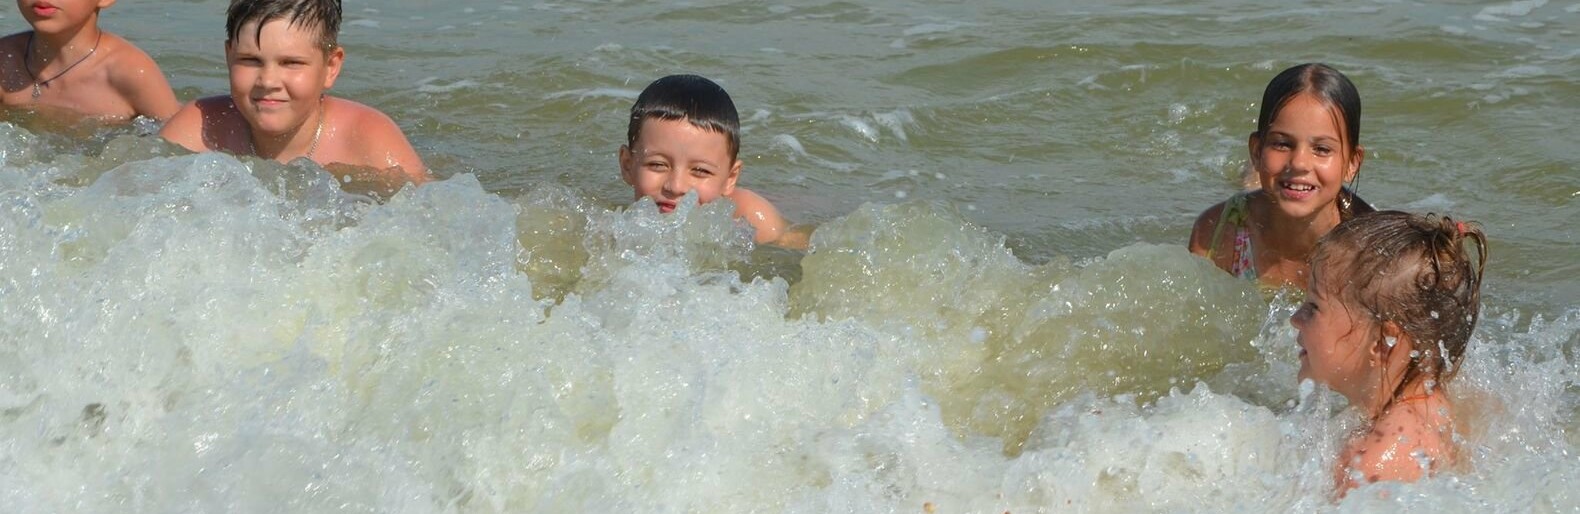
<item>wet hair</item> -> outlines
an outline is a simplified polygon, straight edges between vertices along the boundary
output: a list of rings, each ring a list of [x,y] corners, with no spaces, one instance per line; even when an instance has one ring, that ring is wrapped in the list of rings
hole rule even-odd
[[[726,135],[731,159],[736,159],[739,151],[740,129],[738,113],[728,93],[715,82],[697,75],[670,75],[654,81],[643,90],[631,108],[628,129],[628,145],[635,145],[643,122],[648,119],[675,120],[685,120],[697,127]]]
[[[1423,376],[1443,385],[1459,370],[1468,342],[1479,316],[1480,294],[1487,255],[1486,237],[1477,224],[1458,222],[1446,216],[1420,215],[1396,211],[1380,211],[1343,222],[1319,241],[1312,258],[1312,271],[1322,271],[1317,280],[1339,287],[1343,304],[1352,309],[1358,307],[1378,324],[1393,321],[1414,341],[1414,352],[1403,378],[1390,398],[1397,401],[1404,386]],[[1466,242],[1478,252],[1473,262]]]
[[[227,12],[226,29],[228,42],[236,42],[242,27],[254,21],[258,22],[260,30],[255,36],[261,40],[261,26],[270,21],[286,19],[291,26],[318,30],[318,44],[327,52],[336,47],[342,15],[341,0],[231,0]]]
[[[1323,63],[1305,63],[1286,69],[1273,78],[1264,90],[1257,121],[1256,133],[1264,141],[1269,130],[1277,115],[1286,104],[1302,93],[1309,94],[1323,104],[1337,111],[1339,117],[1334,121],[1342,121],[1341,144],[1347,155],[1352,156],[1359,143],[1362,106],[1358,90],[1348,77],[1334,68]],[[1341,219],[1346,220],[1353,217],[1351,206],[1355,201],[1354,192],[1347,188],[1342,188],[1339,199]]]

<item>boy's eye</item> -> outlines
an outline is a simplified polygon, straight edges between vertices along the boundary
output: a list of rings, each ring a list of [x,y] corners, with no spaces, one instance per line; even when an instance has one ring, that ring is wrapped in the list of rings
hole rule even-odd
[[[699,176],[708,177],[706,176],[711,176],[714,174],[711,170],[703,168],[693,168],[693,173]]]
[[[667,163],[660,161],[650,161],[645,164],[646,167],[651,169],[658,170],[667,170],[669,167]]]

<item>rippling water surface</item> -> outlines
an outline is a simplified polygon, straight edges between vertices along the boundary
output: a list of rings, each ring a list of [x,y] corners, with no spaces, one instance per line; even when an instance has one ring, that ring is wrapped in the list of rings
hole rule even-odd
[[[61,136],[18,114],[0,125],[0,505],[13,512],[687,512],[1450,511],[1569,511],[1580,508],[1575,353],[1580,347],[1580,153],[1572,134],[1580,112],[1580,3],[1523,0],[1506,3],[1316,2],[1293,7],[1240,1],[1082,4],[1059,2],[499,2],[346,1],[347,68],[334,91],[389,112],[443,180],[377,205],[343,193],[316,168],[179,152],[147,136],[151,126]],[[1191,217],[1234,191],[1262,87],[1279,69],[1305,61],[1328,61],[1353,77],[1364,97],[1362,194],[1378,207],[1444,212],[1484,222],[1492,244],[1483,321],[1455,384],[1465,465],[1418,484],[1377,484],[1333,503],[1330,471],[1338,443],[1357,423],[1333,394],[1297,388],[1290,298],[1269,299],[1183,251]],[[811,253],[752,247],[720,203],[659,217],[646,203],[627,210],[614,162],[630,101],[649,80],[677,71],[710,75],[730,90],[743,116],[745,183],[815,230]],[[183,99],[224,92],[222,0],[116,3],[102,24],[138,43],[161,63]],[[18,31],[24,23],[9,11],[0,22]]]

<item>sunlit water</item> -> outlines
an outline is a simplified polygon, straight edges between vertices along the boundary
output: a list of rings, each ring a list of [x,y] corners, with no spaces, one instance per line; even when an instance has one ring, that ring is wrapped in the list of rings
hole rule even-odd
[[[1580,174],[1572,121],[1580,117],[1580,3],[1538,1],[1452,6],[1392,2],[1271,5],[1224,1],[1162,6],[1033,2],[690,3],[391,2],[347,2],[348,67],[335,92],[388,111],[444,179],[377,204],[344,193],[318,168],[178,152],[146,135],[152,126],[60,135],[21,115],[0,126],[0,503],[7,512],[969,512],[1568,511],[1580,509],[1575,350],[1580,349]],[[1195,212],[1233,191],[1261,88],[1281,67],[1309,60],[1331,61],[1357,81],[1365,98],[1363,196],[1382,207],[1445,212],[1484,222],[1493,244],[1483,318],[1452,391],[1459,403],[1464,465],[1417,484],[1378,484],[1333,502],[1332,456],[1358,423],[1333,394],[1298,387],[1289,297],[1272,298],[1188,255],[1181,245]],[[682,70],[719,78],[743,110],[745,183],[816,229],[810,253],[753,247],[722,202],[661,216],[646,202],[627,208],[612,156],[624,133],[623,111],[647,80]],[[141,45],[163,65],[184,98],[224,92],[222,1],[117,3],[103,23]]]

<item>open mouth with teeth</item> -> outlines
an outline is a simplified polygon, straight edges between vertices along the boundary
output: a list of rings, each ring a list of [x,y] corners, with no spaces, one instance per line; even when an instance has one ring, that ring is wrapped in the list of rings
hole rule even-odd
[[[1310,184],[1287,181],[1280,181],[1278,183],[1281,195],[1288,199],[1295,200],[1303,199],[1311,196],[1317,190],[1317,186]]]

